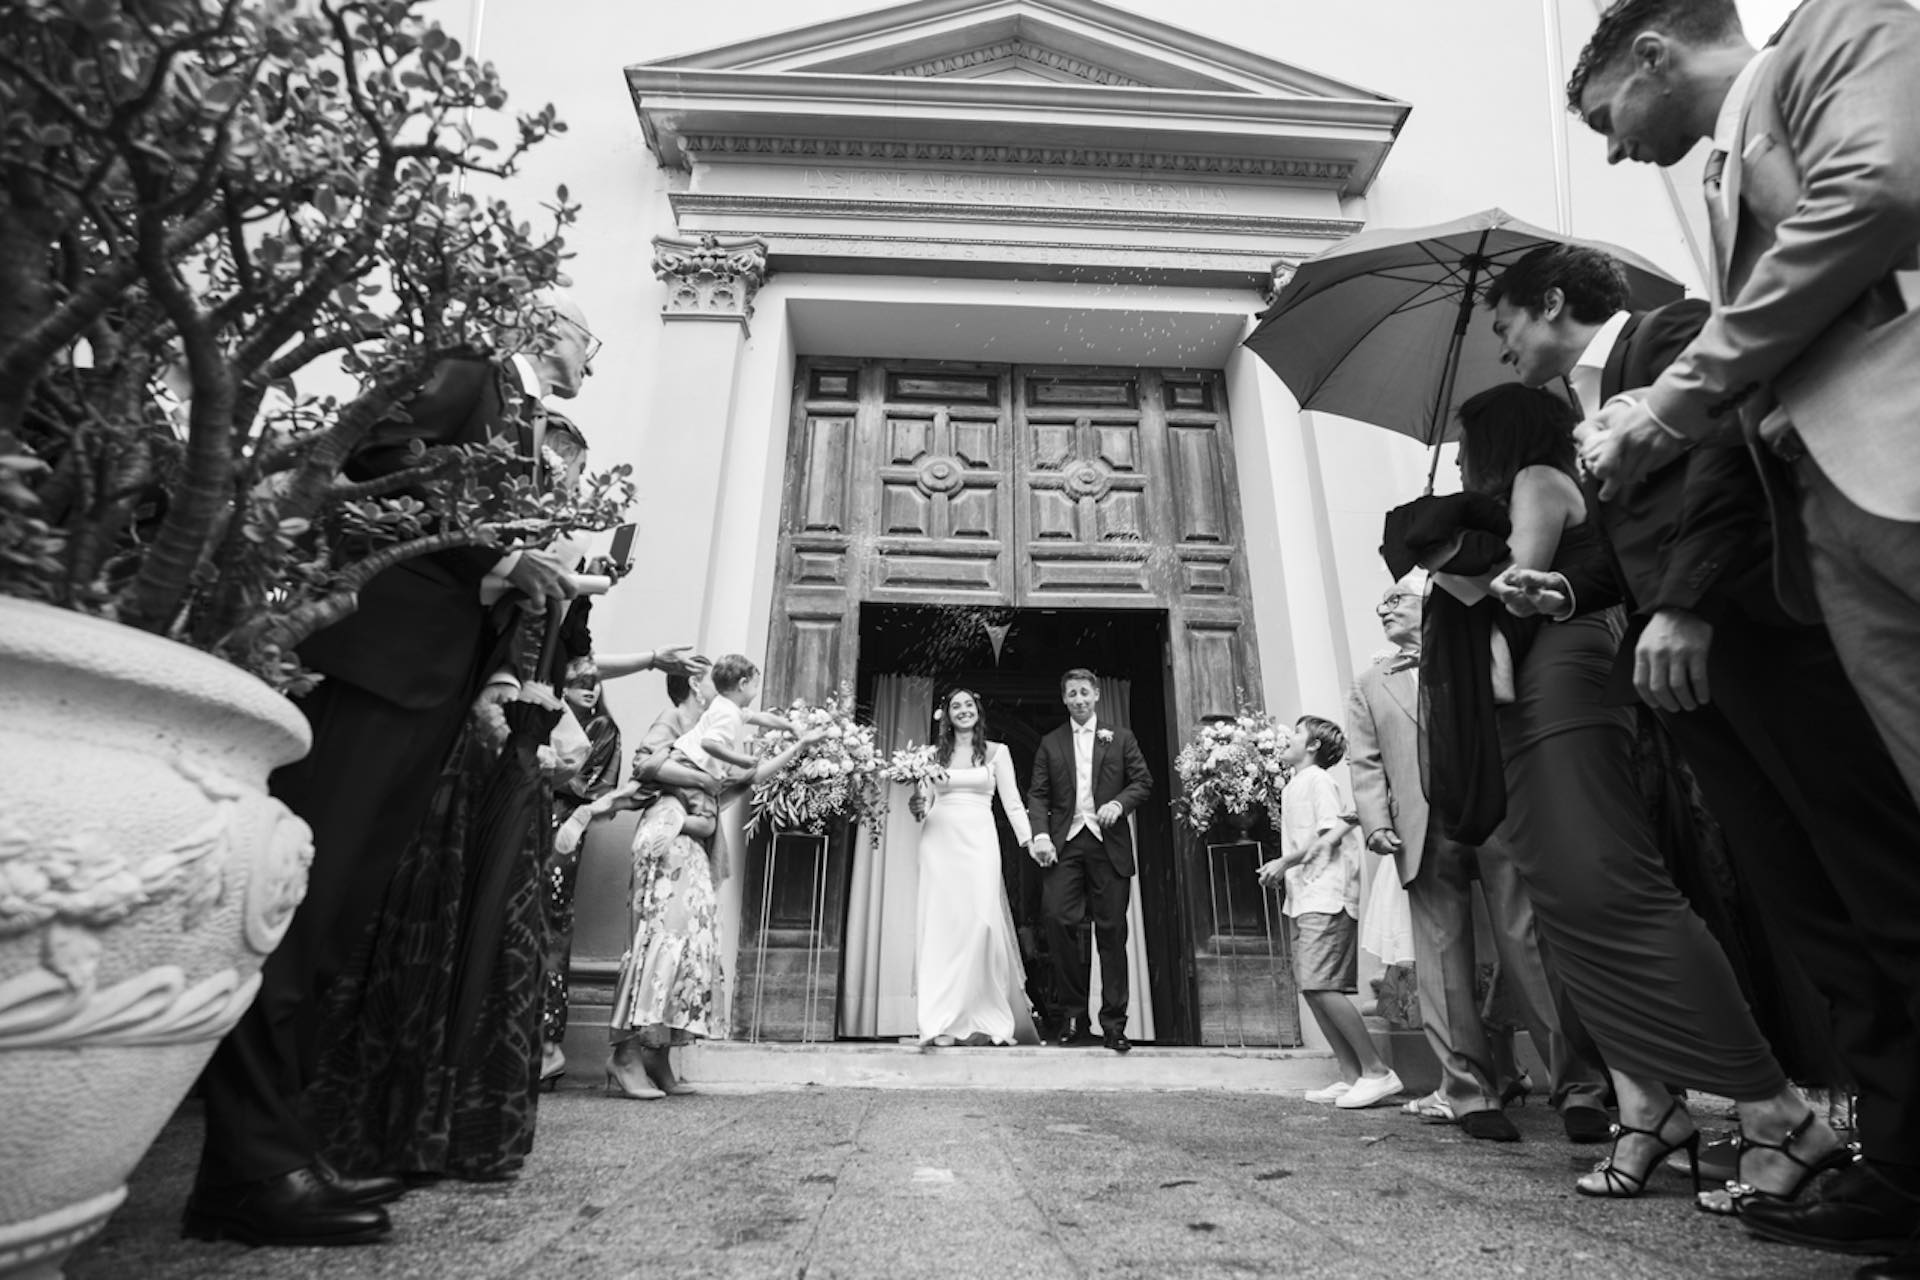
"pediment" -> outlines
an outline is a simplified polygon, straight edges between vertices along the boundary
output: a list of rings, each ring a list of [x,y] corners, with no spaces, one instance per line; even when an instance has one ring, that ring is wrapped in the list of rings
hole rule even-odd
[[[646,68],[821,75],[857,75],[1059,83],[1385,102],[1386,96],[1093,0],[913,0],[907,3],[649,64]]]
[[[1276,255],[1297,255],[1356,229],[1343,203],[1370,187],[1411,108],[1396,99],[1094,0],[915,0],[905,3],[626,69],[629,87],[650,152],[672,172],[668,194],[681,232],[764,236],[781,267],[868,269],[931,257],[952,273],[1117,272],[1202,283],[1261,282]]]

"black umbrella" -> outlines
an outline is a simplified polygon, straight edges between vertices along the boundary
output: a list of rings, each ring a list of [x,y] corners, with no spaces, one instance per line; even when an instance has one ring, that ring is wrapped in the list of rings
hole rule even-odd
[[[1494,275],[1535,248],[1556,243],[1584,244],[1611,254],[1626,267],[1632,307],[1647,309],[1680,299],[1684,288],[1654,265],[1615,246],[1563,236],[1526,224],[1497,208],[1431,227],[1372,229],[1331,246],[1299,267],[1245,343],[1287,383],[1301,407],[1342,415],[1407,435],[1434,447],[1434,466],[1456,405],[1480,390],[1509,379],[1490,322],[1472,323],[1473,310]]]

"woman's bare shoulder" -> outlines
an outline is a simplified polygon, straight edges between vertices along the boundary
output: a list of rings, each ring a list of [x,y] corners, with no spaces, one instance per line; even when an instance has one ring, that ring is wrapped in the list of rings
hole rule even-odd
[[[1584,513],[1585,501],[1580,489],[1574,479],[1561,469],[1549,465],[1537,464],[1523,469],[1515,475],[1513,483],[1514,497],[1519,498],[1523,491],[1537,503],[1559,506],[1574,512]]]

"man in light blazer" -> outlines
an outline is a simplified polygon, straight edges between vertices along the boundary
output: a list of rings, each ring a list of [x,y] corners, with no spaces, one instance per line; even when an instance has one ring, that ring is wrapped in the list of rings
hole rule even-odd
[[[1690,444],[1745,433],[1767,471],[1778,532],[1784,604],[1809,619],[1817,599],[1843,661],[1917,799],[1920,793],[1920,271],[1920,13],[1904,0],[1808,0],[1758,55],[1740,31],[1732,0],[1624,0],[1602,22],[1568,88],[1575,109],[1609,140],[1610,157],[1674,164],[1703,136],[1712,138],[1706,199],[1714,247],[1715,313],[1695,341],[1640,398],[1613,406],[1587,432],[1584,450],[1594,472],[1618,486],[1631,482]]]
[[[1029,851],[1045,870],[1042,903],[1059,998],[1069,1012],[1055,1042],[1067,1045],[1088,1040],[1085,1023],[1089,997],[1089,960],[1081,931],[1090,919],[1101,963],[1103,990],[1100,1017],[1104,1046],[1121,1054],[1132,1049],[1125,1033],[1129,1000],[1127,953],[1127,913],[1136,866],[1129,818],[1151,794],[1153,780],[1135,736],[1125,728],[1101,725],[1096,714],[1100,697],[1097,677],[1089,669],[1073,668],[1062,675],[1060,685],[1070,721],[1047,734],[1038,747],[1027,799],[1034,837]]]
[[[1841,659],[1911,790],[1920,798],[1920,326],[1913,272],[1920,235],[1920,13],[1902,0],[1808,0],[1758,54],[1745,38],[1731,0],[1621,0],[1604,14],[1568,85],[1570,103],[1608,143],[1610,158],[1674,165],[1704,136],[1712,139],[1705,196],[1714,245],[1715,311],[1699,335],[1643,395],[1619,398],[1582,430],[1582,463],[1604,481],[1603,498],[1650,473],[1690,445],[1742,432],[1769,483],[1782,603],[1804,616],[1816,598]],[[1920,1275],[1920,1124],[1861,1108],[1862,1160],[1792,1200],[1744,1204],[1741,1219],[1755,1233],[1786,1242],[1903,1258],[1862,1269],[1861,1276]],[[1883,875],[1920,875],[1911,850],[1861,849]],[[1920,990],[1889,983],[1881,997],[1911,1024],[1920,1014]]]
[[[1496,848],[1476,849],[1447,840],[1431,822],[1421,780],[1417,683],[1423,600],[1417,591],[1399,584],[1386,591],[1377,610],[1394,653],[1356,677],[1347,711],[1348,759],[1355,803],[1369,850],[1393,858],[1411,909],[1417,982],[1423,1029],[1442,1070],[1438,1094],[1470,1137],[1494,1141],[1517,1141],[1520,1133],[1502,1111],[1502,1085],[1475,991],[1476,960],[1470,884],[1477,867],[1506,986],[1551,1074],[1550,1098],[1560,1110],[1568,1138],[1596,1143],[1609,1137],[1609,1120],[1604,1108],[1606,1083],[1596,1063],[1565,1034],[1541,958],[1530,901],[1510,860]]]

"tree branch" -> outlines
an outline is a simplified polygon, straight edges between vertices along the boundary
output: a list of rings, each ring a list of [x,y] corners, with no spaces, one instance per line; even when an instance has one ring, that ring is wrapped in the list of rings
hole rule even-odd
[[[113,307],[142,275],[138,259],[130,256],[102,269],[24,333],[0,356],[0,387],[16,380],[30,380],[43,364],[81,335],[87,327]],[[223,211],[212,206],[183,221],[166,243],[166,254],[175,258],[223,225]]]
[[[236,390],[216,337],[168,255],[162,222],[150,215],[143,218],[136,252],[144,279],[178,331],[193,385],[184,470],[176,485],[165,517],[136,577],[121,594],[121,620],[154,632],[168,628],[198,569],[230,501],[232,419]],[[138,177],[141,165],[130,156],[129,162]]]

